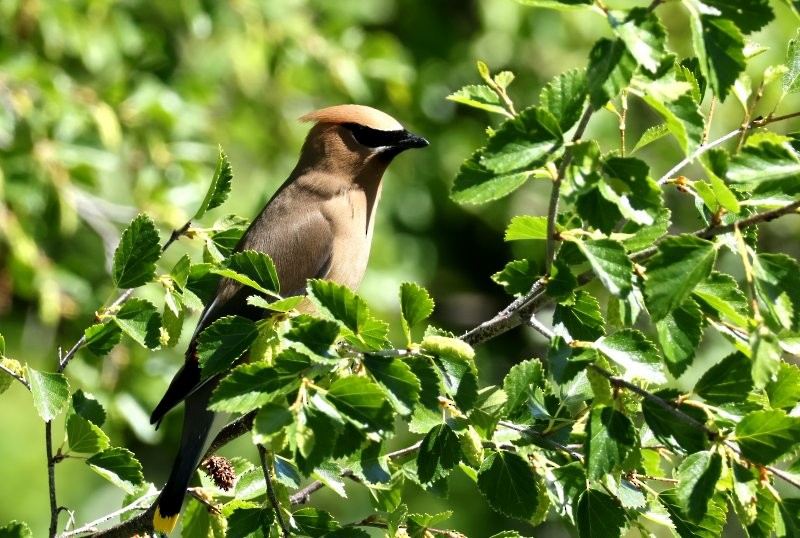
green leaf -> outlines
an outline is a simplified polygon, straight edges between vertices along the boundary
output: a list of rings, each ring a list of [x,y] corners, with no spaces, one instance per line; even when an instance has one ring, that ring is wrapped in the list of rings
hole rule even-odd
[[[525,294],[530,291],[532,287],[539,277],[539,273],[537,268],[534,263],[529,260],[514,260],[505,265],[504,269],[490,276],[494,282],[502,286],[507,293],[514,296],[520,296]]]
[[[587,75],[590,103],[595,110],[601,109],[607,102],[615,97],[628,85],[637,66],[636,60],[630,54],[623,41],[619,39],[613,41],[603,38],[596,42],[589,55],[589,61]]]
[[[598,190],[604,199],[612,203],[622,216],[638,224],[647,225],[652,225],[664,210],[660,189],[654,180],[649,177],[649,166],[643,161],[637,158],[609,156],[602,165],[603,181],[598,184]],[[617,226],[616,222],[606,230],[609,234]]]
[[[258,334],[258,329],[255,323],[249,319],[238,316],[227,316],[218,319],[200,333],[197,339],[196,354],[198,362],[202,370],[202,377],[207,378],[227,370],[250,346],[255,340]]]
[[[661,368],[661,363],[655,346],[641,332],[630,329],[624,329],[608,336],[602,337],[595,342],[593,347],[610,360],[625,369],[626,378],[639,378],[657,384],[666,383],[666,378]]]
[[[245,413],[261,406],[272,399],[274,392],[282,388],[282,380],[275,369],[262,362],[243,364],[233,369],[227,376],[223,378],[215,389],[210,400],[209,409],[217,411]]]
[[[481,162],[482,150],[478,150],[462,164],[455,178],[451,193],[451,197],[455,202],[463,204],[481,204],[501,198],[509,194],[524,184],[532,174],[532,170],[505,174],[496,174],[485,167]]]
[[[200,218],[207,212],[223,204],[227,198],[230,191],[232,178],[232,170],[229,160],[227,156],[220,145],[216,169],[208,190],[202,203],[192,220],[196,220]]]
[[[292,513],[292,521],[294,530],[299,534],[303,536],[320,537],[331,531],[341,528],[334,518],[328,512],[314,508],[302,508]]]
[[[800,437],[800,418],[789,416],[782,410],[765,410],[749,412],[737,425],[735,432],[737,441],[744,457],[756,463],[768,465],[796,446]]]
[[[421,344],[421,348],[425,351],[437,356],[451,357],[458,360],[471,361],[474,359],[475,353],[474,349],[467,343],[457,338],[450,337],[432,334],[428,334],[424,338]]]
[[[642,135],[637,142],[634,147],[629,153],[631,155],[646,146],[662,138],[671,132],[666,123],[649,127]]]
[[[787,50],[785,64],[788,69],[784,74],[782,83],[784,92],[788,94],[796,93],[800,91],[800,29],[798,29],[794,38],[789,40]]]
[[[115,286],[122,289],[138,287],[152,280],[154,276],[157,262],[161,253],[158,234],[155,224],[147,214],[139,214],[129,225],[123,233],[119,244],[115,252],[112,273],[112,279]]]
[[[74,452],[93,454],[107,449],[110,445],[110,440],[100,428],[85,418],[77,414],[71,414],[67,420],[66,431],[70,450]]]
[[[603,319],[598,301],[591,295],[583,290],[578,290],[572,302],[557,304],[553,316],[553,324],[556,329],[565,328],[572,340],[593,341],[605,334],[605,323]]]
[[[414,374],[409,366],[400,359],[365,356],[363,363],[367,370],[384,390],[384,394],[397,412],[402,415],[410,415],[418,401],[421,388],[420,380]]]
[[[90,421],[98,426],[102,426],[106,417],[105,411],[100,403],[96,400],[92,394],[85,393],[81,390],[77,390],[72,396],[72,407],[77,414]]]
[[[760,300],[763,314],[768,313],[768,324],[776,331],[783,329],[796,331],[800,325],[800,267],[796,260],[784,254],[761,253],[757,255],[753,265],[757,295]]]
[[[682,538],[718,538],[723,535],[723,530],[726,520],[726,513],[727,504],[723,495],[719,494],[713,496],[708,504],[706,514],[700,522],[695,523],[687,518],[680,507],[678,488],[674,488],[660,492],[657,497],[667,510],[676,532]]]
[[[686,234],[665,238],[657,247],[657,252],[648,263],[644,292],[647,306],[653,321],[659,321],[683,303],[698,283],[705,279],[710,274],[716,259],[716,248],[712,242]]]
[[[270,443],[273,437],[293,422],[294,418],[290,410],[283,405],[275,403],[267,403],[260,408],[254,420],[252,432],[254,443],[265,444]]]
[[[308,290],[310,298],[321,311],[337,321],[352,333],[345,336],[352,344],[362,346],[367,350],[378,350],[384,347],[388,331],[388,325],[377,318],[373,318],[365,301],[354,292],[345,286],[333,282],[316,279],[308,280]]]
[[[754,184],[777,180],[787,180],[796,181],[800,173],[800,158],[790,145],[786,142],[778,143],[768,138],[751,137],[738,154],[731,158],[727,172],[727,179],[735,183]]]
[[[720,404],[745,401],[753,387],[753,382],[751,374],[751,361],[742,353],[737,351],[706,371],[695,385],[694,392],[712,404]]]
[[[781,364],[781,357],[782,351],[777,337],[767,329],[763,328],[750,333],[750,342],[752,365],[752,378],[756,387],[761,389],[771,380]]]
[[[767,0],[740,0],[733,4],[728,0],[703,0],[704,4],[718,11],[720,16],[732,20],[739,29],[745,34],[749,34],[762,28],[774,19],[774,13]]]
[[[205,505],[194,499],[190,499],[183,514],[182,523],[182,538],[194,538],[198,537],[207,538],[225,538],[226,532],[226,525],[225,520],[221,515],[209,510]]]
[[[99,356],[106,355],[120,341],[122,333],[118,325],[111,323],[99,323],[91,326],[85,329],[84,334],[86,338],[86,347],[93,353]]]
[[[0,526],[0,538],[33,538],[33,534],[31,530],[25,522],[11,521],[10,523],[2,526]]]
[[[731,20],[713,15],[700,14],[692,8],[690,20],[695,49],[698,55],[703,74],[708,80],[714,94],[718,97],[720,101],[724,101],[740,74],[744,71],[746,64],[743,51],[744,47],[744,40],[740,31]]]
[[[336,321],[315,318],[305,315],[295,317],[292,321],[292,328],[285,335],[286,339],[302,344],[301,351],[310,351],[313,358],[320,359],[324,361],[340,359],[332,351],[332,346],[339,336],[341,331],[340,325]]]
[[[632,288],[632,276],[633,266],[624,248],[619,242],[609,239],[577,241],[575,242],[589,262],[595,275],[612,295],[623,298],[629,294]]]
[[[657,322],[656,326],[659,340],[664,354],[666,366],[672,375],[677,378],[691,365],[695,355],[695,351],[701,340],[703,329],[703,320],[701,311],[696,302],[690,298]]]
[[[712,272],[706,279],[698,283],[692,292],[692,296],[699,304],[703,311],[715,317],[725,317],[738,326],[745,327],[749,313],[749,306],[746,298],[739,288],[735,279],[728,274]]]
[[[480,164],[487,170],[497,174],[521,173],[537,168],[549,160],[552,160],[563,142],[561,130],[555,118],[547,111],[538,107],[529,107],[518,114],[515,118],[507,120],[489,137],[486,147],[482,151],[479,158]]]
[[[528,6],[546,8],[558,10],[573,10],[590,8],[593,2],[590,0],[515,0],[519,3]]]
[[[247,250],[232,254],[221,269],[215,269],[211,271],[251,287],[263,293],[276,294],[280,292],[280,285],[274,263],[268,254],[251,250]]]
[[[637,436],[633,424],[629,418],[622,413],[610,407],[604,406],[596,406],[592,408],[588,424],[587,435],[588,444],[587,457],[587,474],[590,479],[600,479],[606,474],[619,469],[630,452],[637,444]]]
[[[781,362],[778,370],[774,378],[769,381],[765,388],[771,407],[777,409],[789,409],[795,406],[800,398],[800,369],[795,365]]]
[[[582,493],[578,502],[576,513],[578,532],[579,538],[609,538],[620,537],[627,523],[627,518],[624,510],[617,501],[606,493],[592,489],[588,489]]]
[[[507,116],[510,114],[503,104],[498,94],[487,85],[467,85],[452,94],[448,95],[446,99],[475,108]]]
[[[506,230],[504,241],[523,240],[535,239],[538,240],[547,240],[547,217],[537,217],[524,215],[514,217]]]
[[[39,416],[45,421],[51,421],[61,413],[66,407],[69,401],[69,385],[66,377],[59,373],[43,372],[27,367],[27,378],[29,382],[35,408]]]
[[[646,70],[655,74],[659,69],[667,53],[666,42],[666,31],[656,15],[650,10],[643,8],[634,8],[629,12],[625,21],[621,24],[612,24],[613,31],[624,43],[628,51],[639,64]],[[610,20],[613,15],[609,15]]]
[[[408,282],[403,282],[400,287],[401,320],[403,329],[406,335],[407,342],[410,346],[412,342],[410,331],[412,327],[417,325],[426,319],[432,314],[434,307],[434,303],[427,291],[416,283]]]
[[[542,364],[538,359],[532,359],[521,362],[515,365],[510,369],[503,382],[503,388],[507,396],[507,400],[505,406],[507,415],[512,416],[521,408],[526,405],[529,399],[533,396],[536,389],[544,389],[545,385],[545,376]]]
[[[708,510],[708,504],[715,492],[717,484],[722,472],[722,457],[715,452],[702,451],[688,455],[677,469],[676,475],[679,482],[676,489],[678,503],[684,513],[688,518],[696,523],[700,522],[705,516]]]
[[[247,304],[281,313],[287,313],[296,308],[299,304],[305,300],[305,296],[293,296],[273,301],[268,301],[262,297],[254,295],[247,298]]]
[[[493,509],[507,516],[522,519],[527,519],[533,516],[540,501],[538,497],[537,478],[527,461],[515,453],[503,451],[497,451],[491,453],[484,461],[479,470],[477,483],[479,489]]]
[[[227,519],[227,528],[225,534],[225,538],[251,538],[253,533],[259,533],[264,536],[269,536],[269,529],[275,519],[273,510],[259,507],[251,507],[247,508],[238,508],[231,513]]]
[[[693,453],[706,449],[707,440],[704,433],[686,422],[677,419],[674,415],[663,408],[648,400],[643,400],[642,405],[644,420],[658,439],[673,450],[682,453]],[[702,409],[684,402],[677,405],[673,401],[678,395],[677,391],[671,390],[663,390],[655,393],[655,395],[667,401],[678,410],[703,424],[708,417]]]
[[[355,376],[349,376],[335,380],[327,391],[326,397],[337,410],[356,426],[370,432],[387,432],[392,431],[393,415],[390,404],[384,399],[384,393],[376,384],[363,377]]]
[[[795,538],[800,535],[800,499],[796,498],[782,498],[778,503],[779,513],[780,513],[784,529],[783,533],[778,533],[779,538],[790,537]]]
[[[541,107],[549,111],[557,120],[562,131],[567,131],[579,120],[588,92],[586,73],[581,69],[572,69],[555,76],[541,91],[539,101]]]
[[[457,465],[462,457],[460,442],[453,430],[446,424],[440,424],[431,429],[423,440],[416,457],[417,471],[420,482],[424,484],[435,481],[448,475],[451,469]]]
[[[114,315],[113,320],[120,329],[142,347],[153,349],[159,347],[160,343],[161,316],[154,305],[146,300],[138,298],[129,298],[122,306],[118,312]]]
[[[700,144],[704,133],[705,122],[697,102],[689,95],[685,94],[675,99],[663,101],[649,94],[644,97],[645,101],[665,119],[665,125],[671,134],[675,137],[684,153],[688,155],[693,154]]]
[[[143,482],[143,477],[141,464],[136,460],[132,452],[124,448],[115,447],[107,449],[90,457],[86,462],[89,467],[101,476],[123,490],[127,493],[131,493],[135,486]]]

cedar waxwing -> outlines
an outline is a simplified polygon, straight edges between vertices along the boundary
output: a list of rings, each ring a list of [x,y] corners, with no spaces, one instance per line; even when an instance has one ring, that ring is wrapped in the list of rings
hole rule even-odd
[[[428,141],[405,130],[397,120],[378,110],[361,105],[340,105],[319,110],[300,117],[301,121],[315,122],[305,141],[296,167],[243,235],[235,250],[255,250],[267,253],[275,263],[283,296],[303,295],[309,278],[327,279],[356,289],[366,269],[373,231],[375,210],[380,196],[382,177],[391,160],[405,149],[427,147]],[[177,521],[188,484],[213,438],[210,433],[221,426],[221,417],[206,409],[210,397],[222,375],[202,380],[196,354],[196,339],[200,332],[221,316],[237,315],[256,320],[262,317],[264,311],[247,304],[246,299],[256,291],[224,277],[219,284],[214,297],[205,307],[186,353],[185,363],[172,380],[164,396],[151,415],[151,423],[159,423],[170,409],[185,400],[183,430],[179,449],[170,476],[157,501],[153,524],[156,531],[167,533],[172,531]]]

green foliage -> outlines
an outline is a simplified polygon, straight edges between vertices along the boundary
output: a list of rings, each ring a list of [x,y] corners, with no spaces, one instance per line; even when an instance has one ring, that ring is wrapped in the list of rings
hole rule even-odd
[[[114,284],[120,288],[131,288],[140,286],[148,282],[153,278],[161,251],[156,225],[149,216],[142,214],[134,219],[123,233],[119,244],[114,254],[114,264],[112,274]]]

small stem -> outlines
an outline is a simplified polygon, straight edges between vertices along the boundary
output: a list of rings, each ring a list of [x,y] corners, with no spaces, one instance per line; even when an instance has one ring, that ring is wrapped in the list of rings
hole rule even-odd
[[[620,139],[620,147],[621,157],[625,158],[626,152],[626,121],[628,109],[627,91],[626,89],[621,92],[621,107],[622,111],[620,117],[619,125]]]
[[[30,391],[30,385],[27,379],[26,379],[1,363],[0,364],[0,369],[17,380],[21,383]]]
[[[52,443],[52,422],[48,420],[45,424],[46,450],[48,478],[49,497],[50,503],[50,521],[49,534],[50,538],[55,538],[57,534],[58,518],[59,510],[56,497],[55,468],[55,460],[53,456]]]
[[[275,492],[271,477],[267,460],[267,450],[260,444],[257,446],[266,483],[268,497],[272,505],[276,515],[276,518],[281,529],[284,538],[288,538],[291,534],[289,529],[283,517],[282,508]]]
[[[160,493],[156,491],[146,494],[124,507],[114,512],[108,514],[98,519],[88,523],[72,531],[61,534],[59,538],[68,538],[86,532],[94,532],[98,525],[116,517],[138,508],[145,502],[157,496]]]
[[[518,425],[508,421],[504,421],[500,420],[497,425],[516,431],[533,440],[540,443],[550,449],[563,452],[571,456],[572,458],[582,462],[584,461],[584,456],[566,446],[559,443],[537,431],[530,428]]]

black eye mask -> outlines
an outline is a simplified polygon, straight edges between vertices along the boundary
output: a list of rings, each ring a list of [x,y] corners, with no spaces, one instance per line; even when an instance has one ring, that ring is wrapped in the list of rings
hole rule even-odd
[[[354,123],[344,123],[343,126],[351,131],[356,141],[365,147],[374,148],[382,147],[403,149],[424,147],[428,145],[428,141],[404,129],[387,131],[375,129]]]

